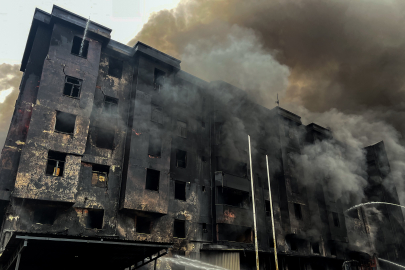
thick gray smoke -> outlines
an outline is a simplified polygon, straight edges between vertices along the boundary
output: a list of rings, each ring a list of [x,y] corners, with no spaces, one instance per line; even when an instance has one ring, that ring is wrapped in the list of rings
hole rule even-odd
[[[296,107],[295,111],[303,117],[303,121],[308,123],[309,121],[317,123],[323,126],[328,127],[333,131],[333,136],[338,140],[345,143],[353,149],[352,151],[360,151],[362,147],[376,143],[383,140],[387,153],[391,168],[391,172],[385,183],[390,191],[395,185],[402,205],[405,205],[405,184],[403,180],[405,176],[405,149],[401,142],[401,135],[393,126],[377,117],[378,113],[370,110],[366,111],[361,114],[346,114],[334,109],[321,113],[312,113],[302,107]],[[354,158],[347,160],[360,168],[365,165],[365,160],[359,156],[351,156]],[[357,182],[348,177],[341,177],[341,183],[348,187]],[[328,161],[325,159],[318,159],[321,166]],[[354,175],[362,177],[362,174],[357,171]],[[364,183],[359,186],[360,187],[365,183],[360,181],[356,183]],[[353,170],[348,169],[344,171],[349,171],[353,172]],[[314,148],[320,147],[319,145],[315,145]],[[309,148],[312,151],[317,150]],[[333,156],[333,151],[330,152]],[[357,155],[361,154],[358,152]]]
[[[288,86],[281,104],[293,103],[301,105],[312,112],[324,112],[334,108],[342,112],[359,114],[371,109],[376,112],[377,117],[395,126],[402,134],[405,129],[404,112],[404,96],[405,40],[403,33],[405,2],[400,0],[361,0],[357,1],[341,0],[320,0],[298,1],[293,0],[271,1],[266,0],[252,1],[230,0],[225,1],[205,0],[188,0],[181,2],[174,10],[164,10],[152,15],[141,31],[129,44],[132,45],[139,40],[183,60],[182,67],[197,76],[210,80],[221,79],[247,90],[256,92],[253,98],[261,104],[271,108],[277,92],[283,91],[284,78],[288,75],[284,67],[289,67]],[[262,80],[249,85],[252,80],[241,81],[246,75],[242,73],[246,70]],[[280,64],[270,60],[265,66],[263,60],[253,61],[255,55],[267,55],[267,59],[274,57]],[[248,59],[246,65],[242,64],[244,58]],[[246,48],[244,51],[233,48]],[[264,89],[265,93],[256,93]],[[267,74],[264,78],[259,74]]]
[[[347,161],[334,157],[337,149],[332,149],[328,160],[316,159],[320,162],[318,167],[334,165],[334,171],[328,172],[340,179],[342,186],[352,191],[361,190],[364,185],[365,160],[361,153],[362,147],[384,140],[392,170],[389,182],[397,185],[397,190],[404,190],[402,179],[405,173],[405,150],[401,144],[404,131],[405,90],[405,38],[403,34],[405,2],[400,0],[379,1],[371,0],[312,0],[306,1],[284,0],[280,1],[202,0],[184,0],[174,9],[161,11],[152,15],[141,31],[128,45],[133,45],[139,40],[181,59],[183,69],[206,80],[224,80],[247,91],[253,100],[266,107],[273,108],[277,93],[280,94],[282,106],[302,116],[305,123],[315,122],[325,127],[331,127],[334,137],[357,150]],[[328,145],[316,145],[314,149],[305,149],[307,157],[325,149]],[[400,193],[401,201],[405,203],[405,194]]]

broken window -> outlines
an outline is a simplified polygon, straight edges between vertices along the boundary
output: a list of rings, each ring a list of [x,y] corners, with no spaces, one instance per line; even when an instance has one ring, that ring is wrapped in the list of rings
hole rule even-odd
[[[151,121],[161,124],[163,124],[163,116],[162,109],[160,108],[153,108],[151,114]]]
[[[97,127],[95,128],[96,138],[96,146],[100,148],[111,149],[111,151],[114,147],[114,142],[115,130],[113,129],[107,129],[99,127]]]
[[[239,190],[231,188],[225,187],[218,187],[218,204],[222,204],[229,205],[242,208],[248,208],[250,203],[249,192]]]
[[[185,238],[185,221],[183,220],[179,220],[175,219],[174,222],[174,228],[173,237],[178,238]]]
[[[292,193],[299,194],[300,194],[300,191],[297,178],[293,177],[291,177],[290,180],[291,189]]]
[[[63,93],[63,95],[68,96],[74,98],[79,98],[80,96],[81,88],[82,84],[82,80],[73,77],[67,76],[65,76],[65,83]]]
[[[301,205],[299,204],[295,204],[294,202],[294,210],[296,219],[301,220],[302,218]]]
[[[243,232],[243,233],[236,236],[236,242],[252,243],[253,237],[253,231],[250,227]]]
[[[49,151],[48,154],[48,160],[46,170],[46,175],[57,176],[63,176],[64,166],[66,158],[66,154],[64,153],[57,152],[53,151]]]
[[[77,36],[76,35],[73,39],[73,43],[71,51],[71,53],[77,56],[84,57],[82,58],[87,58],[89,43],[89,41],[84,39],[83,46],[82,48],[82,43],[83,39]]]
[[[104,188],[107,187],[107,183],[109,170],[109,166],[94,164],[92,166],[92,186],[100,187]]]
[[[159,185],[160,171],[155,170],[151,169],[147,169],[145,189],[157,191],[159,190]]]
[[[298,251],[298,247],[297,240],[295,238],[291,238],[290,240],[289,238],[290,249],[293,251]]]
[[[355,219],[360,219],[360,212],[359,214],[360,209],[356,208],[355,209],[351,209],[353,210],[347,212],[348,216]]]
[[[96,229],[102,229],[103,223],[104,214],[104,210],[100,209],[87,209],[88,213],[86,221],[86,226],[87,228]]]
[[[337,252],[336,247],[334,243],[330,243],[330,250],[331,256],[336,256],[337,254]]]
[[[68,113],[57,111],[56,112],[56,121],[54,130],[57,132],[68,134],[73,134],[74,132],[76,117],[77,116],[69,113]]]
[[[160,90],[164,83],[165,77],[165,72],[164,72],[160,70],[155,68],[154,73],[154,89],[156,90]]]
[[[106,96],[104,98],[104,113],[111,115],[117,115],[118,113],[118,99],[112,97]]]
[[[265,206],[266,216],[270,216],[271,215],[271,211],[270,202],[269,200],[265,200]]]
[[[137,216],[136,221],[136,231],[137,233],[150,234],[151,232],[151,221],[149,218]]]
[[[205,223],[203,223],[202,226],[203,233],[207,233],[208,232],[207,228],[207,224]]]
[[[109,59],[108,74],[109,75],[120,79],[122,76],[123,65],[123,61],[115,58],[110,57]]]
[[[217,224],[218,240],[221,241],[225,240],[226,241],[239,242],[248,243],[252,243],[253,237],[253,231],[250,227],[240,226],[233,224],[223,224],[219,223],[221,224]]]
[[[187,138],[187,123],[181,121],[177,121],[177,135],[184,138]]]
[[[43,224],[52,225],[56,219],[57,209],[53,207],[49,207],[43,208],[45,207],[41,207],[37,209],[35,209],[33,219],[33,223],[38,224]]]
[[[182,168],[186,168],[187,164],[187,151],[177,150],[176,155],[176,166]]]
[[[335,228],[336,227],[340,227],[339,217],[338,213],[334,212],[332,212],[332,215]]]
[[[161,152],[162,144],[160,136],[150,135],[149,139],[148,154],[150,156],[157,157],[161,157]]]
[[[312,253],[315,254],[320,254],[320,251],[319,242],[316,242],[311,244],[312,249]]]
[[[186,184],[185,182],[175,181],[175,199],[186,201]]]

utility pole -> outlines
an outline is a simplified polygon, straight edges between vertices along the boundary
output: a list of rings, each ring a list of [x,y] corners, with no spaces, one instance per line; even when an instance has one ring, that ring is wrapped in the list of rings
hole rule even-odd
[[[258,250],[257,233],[256,222],[255,203],[254,191],[253,176],[252,160],[251,155],[251,148],[250,135],[248,135],[249,149],[250,170],[251,182],[252,197],[253,209],[254,227],[255,246],[256,260],[256,269],[259,270],[259,261]]]
[[[267,174],[268,178],[269,197],[270,205],[271,217],[272,225],[273,241],[274,247],[274,251],[276,270],[280,269],[278,267],[277,248],[275,231],[274,220],[273,211],[272,198],[270,182],[269,166],[268,161],[268,156],[266,155]]]

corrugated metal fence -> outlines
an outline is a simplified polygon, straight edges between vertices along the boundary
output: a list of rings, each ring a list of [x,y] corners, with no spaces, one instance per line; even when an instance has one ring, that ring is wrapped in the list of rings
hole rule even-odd
[[[203,251],[205,252],[201,252],[201,261],[228,269],[233,270],[240,270],[240,261],[239,252],[207,252]]]

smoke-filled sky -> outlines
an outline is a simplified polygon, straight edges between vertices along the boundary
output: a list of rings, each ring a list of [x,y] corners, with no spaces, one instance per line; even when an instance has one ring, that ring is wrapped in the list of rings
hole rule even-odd
[[[405,150],[402,145],[402,137],[405,133],[405,22],[405,0],[263,0],[253,1],[231,0],[182,0],[175,9],[160,11],[152,15],[139,33],[128,44],[132,45],[139,40],[182,60],[182,69],[208,81],[224,80],[249,92],[252,99],[268,108],[273,108],[278,94],[280,98],[281,106],[303,117],[303,123],[314,122],[332,129],[335,138],[359,148],[384,140],[392,167],[391,182],[398,186],[401,198],[405,201],[403,178],[405,174]],[[355,175],[344,177],[344,172],[352,169],[343,166],[341,185],[356,185],[345,190],[354,190],[360,187],[354,183]],[[307,153],[316,153],[315,148]]]
[[[155,12],[128,44],[133,46],[138,40],[182,60],[182,69],[207,81],[223,80],[246,90],[255,101],[268,108],[273,108],[278,94],[283,107],[302,116],[305,124],[312,122],[331,128],[336,138],[358,148],[384,139],[396,180],[402,179],[405,171],[405,151],[401,144],[405,129],[405,75],[405,0],[259,0],[253,1],[231,0],[180,0],[177,6]],[[4,140],[13,106],[20,77],[17,66],[2,64],[0,68],[0,141]],[[127,22],[125,27],[113,28],[113,33],[118,30],[133,33],[133,24]],[[91,15],[91,8],[73,11],[85,17]],[[8,90],[12,92],[3,103],[1,97],[6,95]],[[125,9],[127,14],[132,9]]]
[[[400,0],[308,0],[304,1],[292,0],[251,1],[233,0],[222,1],[210,0],[184,0],[174,9],[161,11],[154,14],[129,44],[132,45],[139,40],[181,59],[183,69],[207,80],[221,79],[255,93],[257,101],[267,107],[273,108],[277,92],[282,96],[281,104],[292,109],[298,104],[312,112],[324,112],[334,108],[346,113],[360,114],[368,110],[379,112],[378,117],[394,125],[402,134],[405,130],[404,111],[405,61],[405,2]]]

